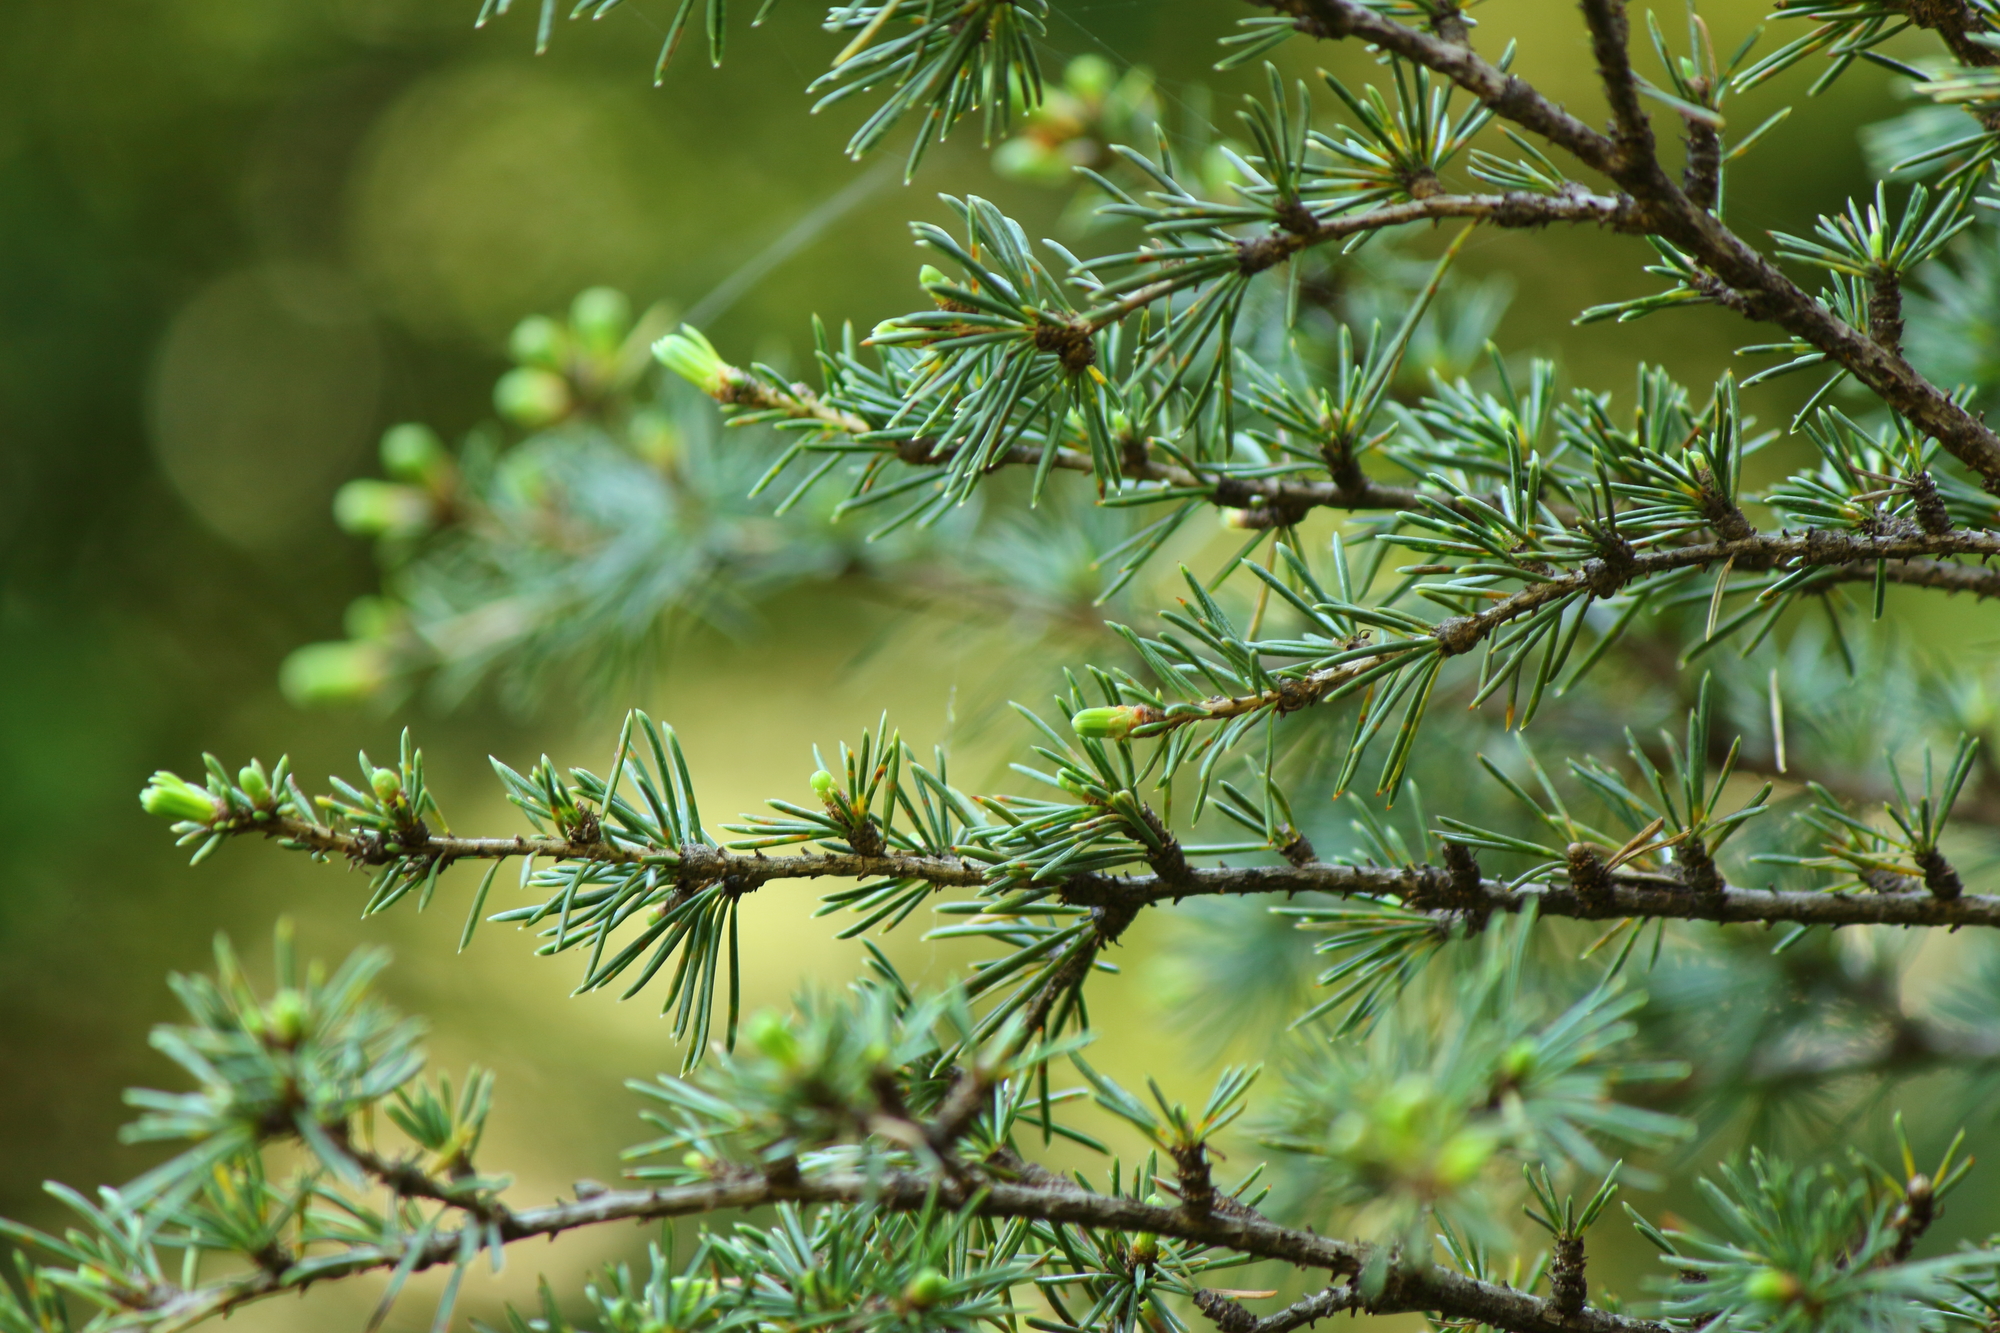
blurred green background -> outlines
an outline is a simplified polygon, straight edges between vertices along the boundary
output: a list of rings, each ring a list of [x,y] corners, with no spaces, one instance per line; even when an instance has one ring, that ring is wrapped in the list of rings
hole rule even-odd
[[[837,47],[796,0],[755,33],[740,28],[720,72],[685,50],[660,90],[647,77],[669,5],[630,0],[603,22],[559,26],[549,54],[534,58],[532,11],[474,32],[472,0],[108,0],[90,6],[16,0],[0,9],[0,790],[15,833],[0,915],[0,1214],[52,1223],[40,1180],[121,1181],[147,1160],[116,1143],[120,1089],[167,1076],[144,1032],[173,1013],[162,974],[203,967],[218,928],[264,959],[273,918],[291,914],[310,953],[336,957],[364,939],[395,947],[390,995],[434,1021],[437,1060],[497,1067],[501,1102],[487,1155],[519,1173],[523,1198],[563,1191],[580,1174],[611,1179],[637,1124],[620,1080],[672,1064],[662,1024],[644,1004],[568,999],[570,964],[535,961],[520,939],[490,927],[466,956],[451,952],[470,881],[450,885],[429,917],[404,910],[361,924],[359,878],[242,845],[193,872],[134,798],[151,769],[288,751],[306,776],[349,770],[357,746],[388,753],[404,723],[416,726],[455,826],[512,829],[483,758],[603,763],[622,707],[638,702],[682,728],[712,820],[803,789],[809,742],[855,736],[885,702],[919,746],[951,736],[967,689],[1040,696],[1052,675],[997,681],[883,606],[807,593],[767,608],[770,632],[738,643],[691,639],[632,698],[553,698],[527,716],[478,702],[453,714],[300,713],[276,693],[277,663],[295,645],[338,636],[342,607],[375,585],[368,549],[333,526],[328,499],[341,480],[371,472],[374,441],[389,423],[423,419],[451,438],[485,419],[512,322],[599,282],[685,310],[865,170],[839,154],[857,111],[808,118],[802,89]],[[708,330],[732,358],[797,359],[812,311],[866,326],[918,299],[906,219],[939,216],[938,189],[990,195],[1040,235],[1053,233],[1067,194],[1000,181],[974,137],[961,132],[904,188],[891,177],[753,288]],[[1515,275],[1506,344],[1559,357],[1568,381],[1624,391],[1641,356],[1695,379],[1720,370],[1741,330],[1706,314],[1576,332],[1567,321],[1582,306],[1647,290],[1634,239],[1555,232],[1475,237],[1469,265]],[[1854,130],[1897,109],[1885,78],[1857,72],[1837,99],[1785,125],[1732,193],[1739,226],[1803,225],[1863,183]],[[1251,78],[1206,70],[1241,7],[1223,0],[1060,3],[1047,40],[1050,67],[1089,51],[1153,67],[1170,102],[1203,79],[1225,111]],[[850,977],[859,948],[831,941],[802,886],[758,895],[750,1005],[778,1002],[802,981]],[[1125,949],[1100,1063],[1123,1077],[1151,1066],[1186,1096],[1199,1077],[1157,1023],[1168,980],[1148,961],[1152,922]],[[1561,0],[1513,0],[1483,16],[1482,47],[1522,37],[1521,71],[1595,118],[1586,48]],[[254,1327],[358,1327],[372,1294],[352,1290],[246,1313]],[[624,1234],[519,1256],[489,1297],[631,1243]],[[1362,68],[1359,51],[1294,44],[1280,53],[1292,70]],[[1740,2],[1710,11],[1725,48],[1761,14]],[[973,770],[1000,757],[998,735],[965,737]],[[1745,126],[1797,87],[1786,84],[1742,109]],[[909,931],[897,957],[920,970],[932,955]],[[1788,387],[1756,400],[1767,421],[1790,401]],[[894,662],[867,649],[894,634]],[[413,1300],[396,1323],[429,1318]]]

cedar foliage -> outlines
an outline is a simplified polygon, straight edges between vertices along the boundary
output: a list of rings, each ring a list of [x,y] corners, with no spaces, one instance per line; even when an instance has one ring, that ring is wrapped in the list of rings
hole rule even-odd
[[[1602,126],[1542,96],[1451,0],[1268,0],[1222,44],[1220,67],[1253,66],[1285,43],[1361,43],[1375,56],[1367,83],[1268,81],[1228,136],[1164,115],[1143,74],[1081,59],[1053,78],[1038,63],[1052,0],[891,0],[828,12],[845,45],[813,90],[869,103],[854,155],[906,136],[908,165],[969,121],[1016,176],[1084,179],[1075,216],[1089,253],[1035,242],[988,200],[949,198],[954,227],[914,223],[927,304],[868,330],[815,328],[814,382],[728,359],[701,333],[599,288],[519,326],[495,401],[513,428],[450,447],[415,424],[384,438],[384,476],[341,491],[342,523],[380,541],[387,577],[345,642],[301,649],[286,680],[306,700],[430,688],[447,701],[492,679],[525,698],[578,668],[615,685],[673,623],[735,626],[772,589],[840,575],[958,600],[1061,603],[1084,566],[1120,614],[1046,707],[1024,708],[1019,790],[971,791],[886,722],[825,758],[766,814],[713,823],[672,726],[630,712],[606,768],[494,766],[530,831],[468,836],[448,827],[415,746],[313,795],[284,760],[155,776],[140,797],[201,858],[245,838],[368,869],[370,914],[464,884],[464,948],[482,921],[513,922],[578,967],[578,990],[658,997],[684,1061],[632,1084],[654,1136],[627,1152],[626,1185],[529,1206],[479,1153],[495,1080],[426,1074],[420,1027],[370,994],[381,955],[302,965],[283,926],[268,990],[219,945],[215,975],[173,980],[189,1018],[154,1035],[191,1090],[133,1092],[132,1139],[178,1146],[157,1169],[94,1196],[52,1185],[77,1218],[60,1237],[0,1222],[20,1248],[0,1331],[182,1327],[321,1280],[388,1274],[378,1325],[413,1272],[450,1271],[432,1327],[450,1327],[468,1276],[519,1240],[607,1223],[765,1210],[543,1298],[506,1329],[1288,1330],[1338,1312],[1419,1312],[1437,1327],[1545,1330],[1992,1328],[2000,1317],[2000,1254],[1927,1238],[2000,1071],[2000,897],[1983,893],[2000,784],[1981,747],[1996,718],[1978,662],[1897,635],[1890,605],[2000,591],[2000,441],[1985,422],[1994,236],[1978,222],[2000,146],[2000,20],[1979,0],[1779,4],[1780,44],[1719,55],[1700,16],[1635,37],[1621,0],[1579,6],[1609,118]],[[1476,228],[1593,227],[1626,234],[1659,290],[1578,317],[1619,323],[1701,304],[1742,315],[1751,377],[1812,376],[1803,409],[1774,429],[1746,416],[1735,377],[1693,387],[1642,364],[1625,399],[1493,346],[1503,295],[1453,268]],[[1727,188],[1783,118],[1736,132],[1725,99],[1777,77],[1825,94],[1857,60],[1894,68],[1933,104],[1868,135],[1883,181],[1868,198],[1761,242],[1731,228]],[[1275,1066],[1229,1066],[1199,1104],[1125,1088],[1090,1064],[1090,992],[1132,922],[1154,909],[1189,920],[1187,1046],[1283,1012]],[[898,930],[982,941],[986,956],[943,988],[913,987],[877,947],[849,992],[742,1016],[743,897],[803,877],[848,938]],[[1627,1221],[1662,1253],[1658,1279],[1619,1296],[1592,1281],[1587,1232]],[[1693,1181],[1708,1210],[1695,1222],[1614,1206],[1621,1181]],[[728,6],[681,0],[658,64],[699,24],[721,61]],[[1914,997],[1910,936],[1952,931],[1947,975]],[[1829,1152],[1836,1131],[1887,1119],[1888,1159]],[[1056,1140],[1105,1156],[1096,1173],[1059,1174],[1036,1160]],[[1141,575],[1181,556],[1176,605],[1151,609]],[[1216,560],[1189,526],[1217,510],[1241,543]],[[1078,1105],[1106,1112],[1137,1155],[1098,1142]],[[1418,259],[1414,232],[1444,227],[1450,240]]]

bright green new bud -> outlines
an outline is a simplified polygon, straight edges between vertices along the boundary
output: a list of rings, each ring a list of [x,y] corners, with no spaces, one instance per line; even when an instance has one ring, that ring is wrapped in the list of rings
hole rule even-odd
[[[824,800],[830,798],[836,790],[837,782],[833,775],[825,769],[818,769],[809,780],[809,784],[815,793]]]
[[[1752,1273],[1744,1282],[1744,1293],[1753,1300],[1775,1304],[1786,1304],[1796,1299],[1802,1291],[1802,1286],[1792,1273],[1770,1268],[1760,1268]]]
[[[254,760],[239,770],[238,785],[254,804],[260,807],[268,807],[272,798],[272,790],[262,764]]]
[[[698,330],[683,324],[679,330],[657,341],[653,346],[653,355],[665,366],[689,381],[711,396],[721,398],[725,396],[731,381],[732,369],[719,355],[708,340]]]
[[[403,786],[399,775],[395,770],[387,768],[376,768],[371,775],[370,780],[371,786],[377,798],[386,804],[394,801],[402,794]]]
[[[1112,87],[1118,76],[1113,66],[1101,56],[1088,54],[1075,57],[1064,70],[1064,83],[1072,91],[1085,98],[1094,99],[1103,97]]]
[[[142,808],[149,814],[178,821],[210,822],[218,814],[218,807],[212,797],[203,789],[190,784],[172,772],[162,770],[156,772],[148,785],[143,789],[140,797]]]
[[[571,309],[571,326],[593,350],[602,353],[613,352],[631,326],[630,304],[625,294],[613,288],[600,286],[587,289],[574,298]]]
[[[451,465],[449,453],[441,440],[429,427],[418,423],[403,423],[392,427],[383,435],[380,446],[380,456],[385,471],[397,480],[419,485],[433,485],[445,476]]]
[[[422,535],[432,527],[436,518],[434,502],[427,493],[412,486],[371,479],[358,479],[346,483],[336,492],[333,508],[336,521],[343,530],[356,536],[406,538]]]
[[[1481,1130],[1465,1129],[1453,1135],[1438,1154],[1434,1173],[1438,1183],[1448,1188],[1460,1186],[1471,1180],[1490,1160],[1497,1146],[1494,1136]]]
[[[1122,740],[1129,736],[1134,728],[1145,720],[1143,709],[1137,706],[1125,706],[1088,708],[1078,712],[1071,718],[1072,728],[1076,735],[1084,738]]]
[[[903,1290],[902,1297],[904,1304],[914,1309],[922,1310],[931,1308],[944,1299],[949,1289],[949,1279],[937,1269],[926,1267],[911,1277]]]
[[[568,413],[572,404],[568,383],[563,377],[546,370],[522,367],[504,374],[495,385],[494,400],[496,410],[509,421],[528,429],[536,429],[556,422]]]
[[[689,1305],[697,1304],[712,1299],[719,1294],[719,1285],[714,1278],[673,1277],[668,1279],[667,1286],[670,1300]]]
[[[927,290],[937,286],[949,284],[950,280],[944,272],[933,265],[925,264],[920,267],[919,278],[920,284]]]
[[[799,1043],[784,1018],[772,1011],[763,1011],[753,1017],[746,1026],[745,1034],[752,1045],[773,1061],[787,1067],[796,1066],[799,1056]]]
[[[289,1047],[296,1046],[304,1035],[307,1024],[306,1004],[303,995],[295,989],[283,988],[276,993],[264,1009],[267,1029],[279,1044]]]
[[[682,1157],[682,1165],[689,1170],[705,1173],[709,1172],[711,1165],[710,1159],[704,1154],[697,1150],[690,1150]]]
[[[519,322],[512,333],[509,343],[510,356],[518,363],[550,370],[559,369],[566,350],[567,337],[557,322],[544,315],[532,315]]]
[[[1134,1235],[1130,1248],[1132,1256],[1136,1261],[1151,1262],[1157,1259],[1159,1252],[1159,1239],[1155,1233],[1142,1232]],[[1161,1208],[1167,1206],[1167,1201],[1156,1191],[1147,1195],[1143,1201],[1148,1207]]]
[[[367,642],[329,642],[302,646],[287,657],[280,670],[280,689],[291,702],[304,706],[350,703],[372,696],[390,682],[393,672],[388,653],[380,645]]]
[[[365,595],[350,602],[343,614],[343,628],[351,638],[359,640],[377,639],[386,636],[396,627],[402,617],[402,608],[391,598]]]
[[[1061,150],[1032,135],[1023,135],[1003,142],[995,149],[992,159],[993,170],[1004,177],[1024,182],[1046,185],[1061,184],[1071,179],[1072,162]]]
[[[1533,1039],[1524,1037],[1511,1044],[1500,1058],[1500,1075],[1508,1084],[1519,1084],[1533,1072],[1538,1052],[1538,1045]]]
[[[628,439],[634,452],[647,462],[664,469],[678,465],[684,452],[684,441],[680,428],[663,413],[650,409],[642,409],[633,413],[628,426]]]
[[[1405,1137],[1416,1130],[1427,1113],[1437,1103],[1433,1083],[1423,1074],[1411,1073],[1399,1077],[1376,1101],[1372,1109],[1375,1122],[1388,1133]]]

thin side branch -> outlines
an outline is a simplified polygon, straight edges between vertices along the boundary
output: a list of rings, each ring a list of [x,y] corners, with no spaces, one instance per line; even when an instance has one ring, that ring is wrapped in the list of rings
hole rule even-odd
[[[1275,478],[1246,477],[1224,473],[1206,474],[1150,459],[1121,460],[1120,471],[1127,480],[1160,483],[1170,488],[1205,490],[1211,503],[1245,512],[1245,527],[1290,526],[1315,508],[1398,511],[1420,507],[1420,490],[1363,477],[1353,483],[1288,481]],[[1050,466],[1055,469],[1090,475],[1097,471],[1089,454],[1079,450],[1058,447]],[[950,461],[952,451],[934,452],[927,441],[916,441],[911,448],[899,450],[899,458],[914,465],[942,465]],[[1043,450],[1031,445],[1015,445],[995,460],[995,466],[1039,466]]]
[[[735,854],[706,846],[640,846],[621,840],[583,841],[543,837],[471,838],[425,833],[407,842],[279,816],[225,830],[234,833],[262,833],[314,852],[341,856],[359,865],[382,865],[413,857],[442,861],[506,859],[519,856],[620,865],[656,864],[676,868],[682,883],[728,882],[745,892],[777,879],[837,877],[850,879],[917,878],[942,886],[976,886],[986,882],[984,868],[952,858],[925,857],[896,853],[873,856],[833,853],[771,857]]]
[[[1282,1310],[1261,1318],[1221,1293],[1210,1289],[1197,1290],[1192,1302],[1224,1333],[1284,1333],[1335,1314],[1364,1308],[1359,1293],[1353,1286],[1331,1286],[1296,1302]]]
[[[427,1199],[460,1209],[484,1223],[504,1223],[511,1215],[509,1209],[495,1198],[490,1190],[482,1189],[473,1181],[442,1180],[423,1171],[414,1160],[386,1158],[375,1152],[343,1141],[341,1147],[364,1171],[378,1179],[394,1193],[405,1198]],[[344,1137],[337,1126],[333,1138],[340,1139]]]
[[[1629,28],[1623,0],[1584,0],[1581,6],[1590,34],[1600,79],[1613,113],[1621,167],[1627,171],[1640,164],[1654,161],[1655,147],[1652,128],[1640,100],[1637,81],[1629,59]]]
[[[1366,232],[1425,221],[1467,218],[1506,228],[1533,228],[1559,223],[1586,223],[1630,231],[1646,231],[1648,219],[1628,197],[1594,194],[1580,189],[1555,196],[1515,190],[1499,194],[1453,195],[1441,194],[1332,217],[1295,231],[1279,230],[1239,244],[1240,264],[1247,273],[1265,270],[1304,250]],[[1089,313],[1086,323],[1091,332],[1104,329],[1181,289],[1183,281],[1171,277],[1136,290],[1113,304]]]

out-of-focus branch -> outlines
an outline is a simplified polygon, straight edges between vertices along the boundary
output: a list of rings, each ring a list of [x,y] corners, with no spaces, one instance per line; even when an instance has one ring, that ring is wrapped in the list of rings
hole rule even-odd
[[[1215,1290],[1201,1289],[1195,1293],[1192,1303],[1224,1333],[1284,1333],[1338,1313],[1355,1311],[1364,1307],[1359,1291],[1350,1285],[1329,1287],[1270,1315],[1261,1318],[1223,1293]]]

